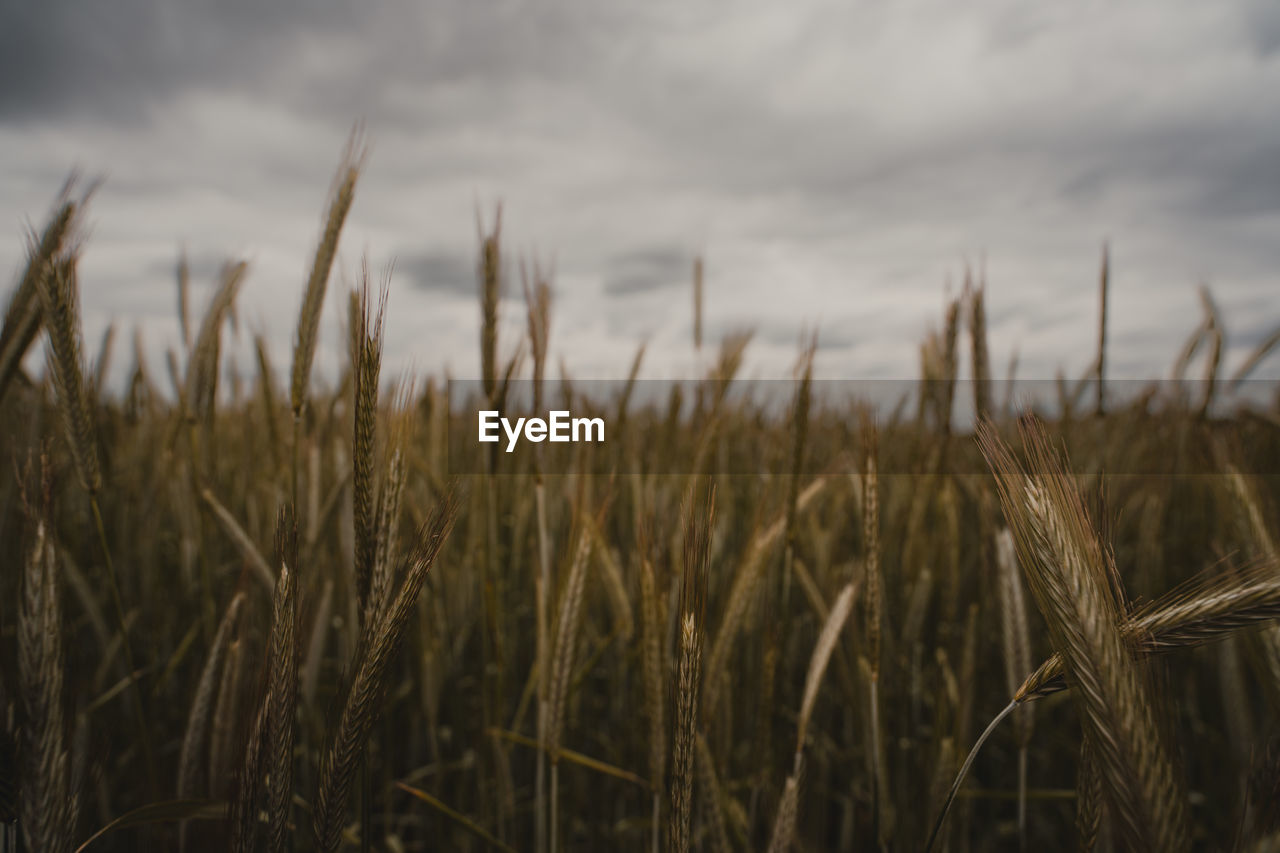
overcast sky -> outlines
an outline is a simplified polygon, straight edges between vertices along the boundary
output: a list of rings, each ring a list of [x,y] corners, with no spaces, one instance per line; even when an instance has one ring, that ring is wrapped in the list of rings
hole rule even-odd
[[[327,190],[353,122],[363,119],[372,148],[342,242],[322,343],[321,368],[338,363],[340,297],[366,251],[376,272],[394,261],[386,365],[477,375],[479,306],[475,295],[476,214],[501,200],[511,276],[504,350],[512,347],[521,315],[515,260],[536,257],[556,267],[552,349],[581,378],[623,375],[639,342],[649,340],[648,377],[690,372],[692,258],[706,257],[708,338],[752,327],[751,374],[788,376],[804,329],[819,329],[821,378],[915,377],[921,336],[940,320],[945,293],[958,291],[966,263],[986,266],[993,358],[999,372],[1016,347],[1023,376],[1078,375],[1093,357],[1100,245],[1112,241],[1111,376],[1163,377],[1200,317],[1197,283],[1208,282],[1226,320],[1229,369],[1280,320],[1280,6],[1263,0],[1044,3],[832,0],[609,3],[589,0],[326,3],[307,0],[176,2],[169,0],[0,0],[0,267],[13,281],[23,261],[25,227],[41,223],[71,168],[106,180],[93,199],[81,280],[89,349],[108,321],[141,326],[154,356],[177,340],[173,270],[180,246],[191,256],[202,307],[222,258],[245,257],[252,267],[239,304],[242,329],[265,329],[284,368]]]

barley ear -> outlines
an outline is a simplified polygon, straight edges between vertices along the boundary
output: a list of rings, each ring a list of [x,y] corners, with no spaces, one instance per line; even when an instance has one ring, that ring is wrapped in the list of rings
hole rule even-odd
[[[548,742],[553,760],[560,747],[571,675],[574,667],[574,658],[592,542],[588,526],[585,520],[580,531],[573,559],[557,613],[556,634],[551,663],[551,685]]]
[[[862,481],[863,491],[863,534],[865,553],[864,558],[866,657],[869,667],[868,691],[869,749],[871,757],[873,811],[877,827],[877,834],[883,842],[887,827],[886,770],[883,755],[880,716],[879,678],[881,662],[881,625],[882,611],[881,592],[879,487],[878,482],[878,434],[874,424],[864,424],[868,444]]]
[[[368,605],[370,588],[377,555],[377,525],[374,492],[374,468],[378,394],[382,353],[382,335],[388,286],[385,280],[380,290],[375,314],[366,264],[361,273],[359,359],[354,368],[356,393],[355,404],[353,450],[353,505],[354,509],[356,572],[359,611],[363,615]]]
[[[979,420],[991,417],[992,411],[991,375],[987,335],[985,304],[985,280],[980,280],[969,292],[968,306],[969,330],[974,393],[975,417]]]
[[[254,717],[245,746],[242,762],[237,774],[236,790],[230,809],[233,853],[249,853],[258,849],[257,840],[260,820],[259,801],[262,785],[264,754],[267,748],[268,705],[263,701]]]
[[[694,774],[695,747],[701,674],[703,611],[711,536],[714,522],[715,500],[714,489],[709,488],[700,503],[692,492],[685,508],[684,554],[685,573],[681,598],[680,653],[676,685],[676,713],[673,745],[668,850],[681,853],[690,849]]]
[[[879,494],[877,467],[877,440],[875,428],[871,427],[868,433],[869,443],[862,482],[864,498],[863,507],[863,537],[865,552],[864,582],[866,591],[864,600],[867,655],[871,668],[873,679],[877,679],[880,671],[881,647],[881,592]]]
[[[69,853],[74,829],[69,818],[77,811],[69,784],[69,764],[63,730],[62,691],[64,674],[59,584],[53,543],[43,518],[37,522],[34,543],[24,567],[23,588],[18,629],[18,650],[21,690],[27,720],[24,756],[25,773],[20,795],[21,825],[28,849]]]
[[[1206,336],[1210,339],[1211,348],[1205,368],[1204,392],[1197,416],[1203,419],[1210,413],[1216,390],[1219,370],[1224,347],[1224,332],[1218,310],[1206,285],[1201,285],[1199,294],[1205,315]]]
[[[267,750],[268,778],[267,803],[268,827],[268,849],[276,853],[288,850],[290,816],[292,801],[293,753],[298,681],[297,592],[297,527],[292,512],[286,507],[280,512],[277,522],[277,547],[280,569],[273,601],[273,615],[268,658],[269,666],[266,704],[268,708]]]
[[[186,251],[183,249],[180,254],[176,269],[177,291],[177,305],[179,325],[179,329],[184,350],[189,352],[191,348],[190,309],[190,270]]]
[[[716,636],[710,648],[707,670],[711,672],[722,672],[761,583],[767,557],[785,534],[785,515],[775,519],[753,537],[745,550],[745,554],[735,576]],[[800,492],[795,503],[797,516],[807,511],[826,489],[831,478],[821,477],[814,480]],[[717,679],[711,679],[705,686],[701,699],[705,716],[713,717],[717,711],[720,694]]]
[[[702,257],[694,259],[693,272],[693,341],[695,352],[700,353],[702,345],[703,333],[704,285],[704,265]]]
[[[492,404],[496,402],[498,386],[498,310],[503,288],[502,273],[501,242],[502,208],[498,205],[493,225],[488,234],[481,233],[481,248],[478,269],[481,305],[481,368],[483,388],[486,400]]]
[[[690,849],[690,831],[692,808],[694,768],[694,746],[697,712],[697,693],[701,675],[701,638],[694,612],[685,612],[681,620],[680,639],[680,655],[676,686],[676,728],[673,744],[668,849],[682,853]]]
[[[74,241],[84,200],[74,201],[69,198],[73,178],[64,188],[59,197],[56,209],[39,238],[33,233],[28,238],[27,263],[18,286],[7,308],[3,325],[0,329],[0,400],[11,381],[20,371],[22,361],[40,329],[43,320],[41,283],[58,260],[64,257],[67,246]]]
[[[658,790],[665,772],[666,745],[665,702],[662,684],[665,667],[663,651],[664,619],[657,589],[654,567],[647,557],[641,559],[640,584],[641,588],[642,672],[644,683],[646,716],[649,724],[649,773],[651,784]]]
[[[555,641],[552,653],[547,722],[547,747],[551,758],[550,781],[549,824],[550,850],[559,850],[559,754],[565,721],[569,691],[592,544],[591,521],[585,518],[579,521],[580,529],[572,563],[558,609]]]
[[[295,419],[299,417],[306,399],[311,368],[314,357],[324,298],[342,227],[353,201],[356,184],[367,154],[367,149],[363,142],[361,128],[357,126],[348,140],[330,195],[322,232],[308,277],[296,332],[290,390],[292,408]]]
[[[1110,261],[1109,244],[1104,242],[1102,250],[1101,270],[1099,280],[1099,309],[1098,346],[1096,360],[1096,391],[1095,414],[1100,417],[1104,414],[1105,398],[1105,366],[1109,292],[1110,284]]]
[[[1079,853],[1090,853],[1095,848],[1101,828],[1103,809],[1103,791],[1093,748],[1087,737],[1082,740],[1076,786],[1076,800],[1077,804],[1075,820]]]
[[[390,598],[394,572],[394,559],[398,546],[398,525],[401,503],[407,475],[406,455],[409,435],[412,425],[412,383],[405,379],[393,394],[392,412],[393,423],[388,441],[386,471],[379,493],[374,523],[375,555],[370,582],[369,599],[366,608],[366,620],[375,619],[385,610]]]
[[[1024,474],[988,423],[980,427],[980,441],[996,477],[1000,497],[1013,532],[1028,585],[1048,626],[1055,647],[1062,656],[1085,727],[1086,735],[1097,748],[1097,759],[1111,813],[1131,847],[1174,851],[1186,848],[1184,799],[1172,764],[1159,737],[1150,689],[1123,639],[1119,623],[1122,603],[1116,600],[1108,575],[1113,573],[1112,558],[1097,538],[1075,486],[1038,425],[1023,426],[1022,438],[1030,453],[1031,474]]]
[[[82,353],[81,323],[75,255],[46,265],[38,280],[45,327],[48,337],[48,363],[57,393],[58,403],[72,454],[82,485],[92,495],[96,495],[102,485],[93,417],[89,406]]]
[[[370,629],[362,633],[353,665],[353,673],[334,736],[321,761],[318,790],[314,800],[313,825],[318,848],[324,851],[335,851],[340,844],[348,798],[361,752],[378,711],[385,674],[393,655],[399,647],[409,616],[414,609],[427,574],[437,559],[457,516],[457,499],[449,491],[419,530],[412,550],[403,561],[402,580],[386,611]]]
[[[247,264],[243,261],[226,263],[219,274],[219,283],[206,310],[188,361],[183,395],[188,409],[188,419],[204,423],[212,415],[216,400],[221,343],[222,326],[232,311],[234,303],[247,272]]]
[[[1121,636],[1134,653],[1149,654],[1194,647],[1218,641],[1232,632],[1280,617],[1280,561],[1270,556],[1255,560],[1231,575],[1196,580],[1163,596],[1155,602],[1128,615],[1119,626]],[[1022,703],[1067,689],[1063,658],[1056,652],[1026,678],[1014,694],[1015,701]]]
[[[522,284],[526,303],[528,334],[533,362],[533,411],[542,411],[542,394],[549,338],[552,294],[549,282],[551,274],[534,262],[531,275],[525,269]]]

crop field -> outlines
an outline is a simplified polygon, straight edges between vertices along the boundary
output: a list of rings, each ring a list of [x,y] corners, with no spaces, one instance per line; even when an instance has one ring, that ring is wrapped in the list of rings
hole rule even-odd
[[[77,266],[92,198],[72,182],[29,240],[29,262],[7,299],[0,351],[0,850],[731,851],[1280,850],[1280,395],[1254,374],[1280,340],[1273,334],[1237,372],[1221,368],[1224,330],[1208,290],[1169,380],[1140,390],[1106,381],[1106,259],[1100,269],[1100,335],[1080,347],[1096,364],[1083,379],[1045,382],[1033,413],[988,358],[983,282],[970,280],[923,343],[910,396],[878,406],[812,378],[816,338],[799,346],[792,380],[769,386],[783,405],[767,405],[739,374],[750,335],[703,342],[699,267],[690,304],[706,374],[660,387],[643,377],[643,347],[630,377],[601,389],[547,359],[556,328],[550,277],[505,255],[498,219],[483,225],[475,263],[481,373],[465,382],[384,375],[382,327],[396,297],[364,271],[350,294],[329,280],[363,161],[354,149],[340,164],[299,305],[291,364],[273,365],[261,339],[252,363],[233,364],[228,331],[249,266],[229,260],[206,307],[191,306],[185,266],[177,279],[181,342],[159,366],[109,334],[92,354],[83,338]],[[533,417],[554,409],[602,420],[602,441],[477,443],[477,411]],[[347,340],[322,340],[321,308],[337,299],[348,311]],[[337,379],[311,368],[320,347],[344,353]],[[132,360],[124,388],[106,382],[110,358]],[[524,294],[520,341],[501,321]]]

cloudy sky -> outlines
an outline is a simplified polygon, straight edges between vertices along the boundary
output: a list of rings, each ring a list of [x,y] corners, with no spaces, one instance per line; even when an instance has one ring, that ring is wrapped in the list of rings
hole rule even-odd
[[[646,376],[677,376],[692,370],[690,272],[694,256],[706,257],[708,337],[751,327],[751,373],[789,375],[803,330],[818,328],[823,379],[916,376],[919,342],[970,265],[986,265],[993,357],[1000,369],[1016,347],[1023,376],[1079,375],[1093,356],[1099,247],[1112,243],[1111,375],[1162,377],[1200,318],[1197,283],[1209,282],[1228,328],[1228,368],[1280,322],[1280,7],[1264,0],[1063,3],[805,0],[601,2],[597,0],[372,0],[357,5],[301,0],[206,2],[155,0],[0,0],[0,267],[13,281],[22,263],[25,227],[41,222],[71,168],[106,180],[93,199],[81,281],[90,348],[108,321],[141,328],[155,356],[177,340],[173,270],[180,246],[191,256],[201,306],[222,258],[246,257],[252,268],[241,298],[242,329],[267,331],[278,365],[286,366],[301,291],[330,181],[353,123],[362,119],[372,149],[341,246],[320,366],[337,364],[339,295],[366,252],[375,271],[395,262],[388,327],[388,365],[477,375],[476,214],[502,201],[511,272],[508,348],[520,322],[515,259],[536,258],[556,266],[552,351],[579,377],[623,375],[639,341],[650,341]]]

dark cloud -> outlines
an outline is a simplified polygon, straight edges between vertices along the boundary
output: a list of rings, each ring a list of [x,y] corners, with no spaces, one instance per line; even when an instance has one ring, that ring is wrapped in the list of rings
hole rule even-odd
[[[674,247],[651,247],[618,254],[611,257],[605,263],[604,289],[607,293],[615,295],[628,295],[646,293],[689,284],[692,280],[692,255],[687,251]]]
[[[137,122],[186,90],[251,90],[288,108],[333,118],[344,124],[363,116],[420,126],[435,119],[405,104],[397,87],[464,85],[493,89],[496,85],[577,75],[605,55],[621,21],[589,3],[570,0],[533,4],[470,3],[465,0],[377,0],[359,5],[323,0],[229,0],[220,3],[207,0],[54,0],[36,3],[6,0],[0,6],[0,119],[11,121],[82,113],[104,120]],[[478,117],[498,103],[481,98],[470,103]]]
[[[339,4],[285,0],[263,4],[241,0],[226,2],[167,2],[163,0],[115,0],[105,4],[90,0],[55,0],[41,4],[7,0],[0,9],[0,117],[10,120],[54,116],[73,110],[133,122],[152,104],[192,85],[252,83],[292,51],[297,39],[309,34],[338,32],[359,22],[359,10]]]

